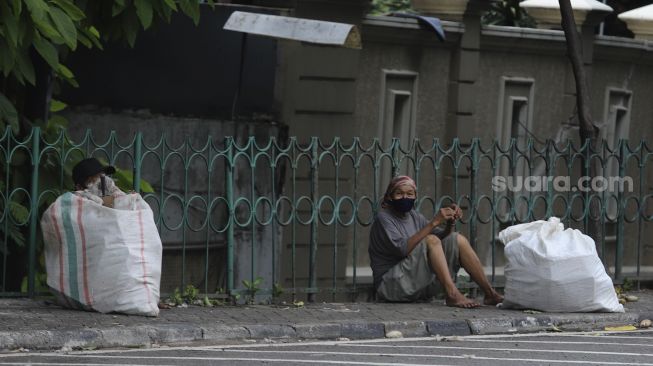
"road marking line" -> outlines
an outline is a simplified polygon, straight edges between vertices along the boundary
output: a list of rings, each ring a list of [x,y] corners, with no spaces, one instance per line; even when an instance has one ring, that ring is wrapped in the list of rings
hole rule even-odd
[[[566,337],[583,337],[596,339],[601,337],[618,338],[622,338],[651,339],[651,337],[619,337],[614,334],[635,333],[653,333],[653,330],[639,330],[637,331],[604,331],[582,332],[546,333],[510,334],[488,335],[449,336],[444,337],[438,336],[398,338],[389,339],[385,338],[381,339],[352,340],[346,341],[317,341],[282,343],[268,343],[220,345],[196,347],[186,346],[141,348],[135,349],[115,349],[83,351],[73,351],[68,354],[103,354],[137,352],[154,352],[162,350],[205,350],[247,348],[281,347],[300,346],[313,346],[318,345],[331,346],[347,344],[365,344],[386,343],[409,342],[450,340],[451,341],[479,341],[487,339],[516,338],[549,337],[563,338]],[[0,358],[26,356],[30,356],[35,353],[26,353],[16,354],[11,353],[7,354],[0,354]],[[565,343],[577,343],[582,344],[587,342],[576,342],[571,340]],[[59,353],[41,353],[41,355],[47,354],[52,355],[59,355]],[[522,342],[519,340],[514,340],[514,342]]]
[[[389,354],[376,354],[349,352],[323,352],[303,351],[309,354],[332,354],[358,356],[371,357],[369,356],[390,357],[442,358],[453,359],[466,359],[489,360],[508,361],[525,362],[582,364],[585,365],[593,364],[610,365],[626,365],[653,366],[653,363],[627,363],[600,361],[592,362],[585,360],[562,360],[540,359],[506,358],[489,357],[472,355],[457,355]],[[353,361],[310,360],[298,359],[251,358],[211,357],[183,357],[184,360],[210,361],[251,361],[274,362],[287,362],[336,364],[359,365],[377,365],[388,366],[392,365],[407,366],[424,366],[424,364],[388,363]],[[59,354],[58,357],[95,358],[118,359],[136,359],[159,360],[169,359],[178,360],[180,356],[112,356],[90,355],[65,355]],[[230,352],[248,352],[248,350],[230,350]],[[271,351],[269,352],[284,353],[286,351]],[[25,364],[34,365],[34,361]],[[255,352],[262,353],[267,351],[257,351]],[[126,366],[122,362],[119,366]],[[66,363],[65,365],[74,365]]]
[[[499,343],[523,343],[546,344],[568,344],[579,345],[583,344],[596,345],[605,345],[626,346],[649,347],[653,347],[653,344],[645,343],[627,343],[605,342],[595,342],[573,341],[546,341],[524,340],[499,340],[477,339],[465,339],[460,342],[476,342]],[[402,347],[400,346],[396,346],[388,345],[388,347]]]
[[[467,347],[463,345],[459,347],[449,346],[439,346],[417,345],[406,345],[402,346],[394,346],[396,347],[420,349],[446,349],[469,350],[505,351],[512,352],[531,352],[554,353],[588,354],[619,355],[624,356],[653,357],[653,354],[632,353],[624,352],[591,351],[573,350],[556,350],[524,349],[500,348]],[[387,345],[373,345],[358,344],[354,345],[338,345],[338,347],[366,347],[370,348],[375,347],[382,347],[387,348]],[[283,351],[274,351],[277,352],[294,352],[289,350]],[[266,352],[264,351],[260,351],[256,350],[256,352]],[[226,350],[230,352],[235,350]]]
[[[631,336],[610,336],[612,335],[608,336],[611,338],[620,339],[647,339],[649,340],[653,339],[653,337],[649,336],[650,337]],[[568,337],[570,337],[574,338],[581,337],[583,337],[579,335],[572,335]]]
[[[469,355],[405,354],[400,354],[384,353],[380,354],[353,352],[334,352],[296,351],[292,353],[344,355],[368,357],[372,356],[387,357],[441,358],[452,359],[467,359],[530,362],[579,364],[624,365],[653,366],[653,363],[627,363],[602,361],[570,360],[535,359],[513,358],[504,358]],[[423,364],[379,363],[378,362],[346,361],[314,360],[292,359],[254,358],[207,357],[183,357],[184,360],[211,361],[221,361],[225,360],[238,361],[288,362],[315,363],[360,365],[394,365],[423,366]],[[63,358],[68,357],[82,359],[100,358],[111,359],[127,359],[166,360],[170,359],[177,360],[181,358],[178,356],[121,356],[85,355],[57,354],[52,356]],[[289,353],[281,350],[275,351],[253,350],[230,350],[227,352],[280,353]],[[35,364],[33,361],[26,364]],[[121,363],[120,366],[124,366],[127,364]]]
[[[0,365],[23,365],[27,366],[34,365],[55,365],[66,366],[70,365],[79,366],[83,365],[84,366],[153,366],[150,364],[126,364],[122,363],[118,364],[100,363],[95,364],[89,363],[79,364],[81,363],[57,363],[35,362],[17,362],[13,363],[9,362],[0,362]],[[173,364],[169,364],[165,365],[160,363],[158,366],[177,366]]]
[[[533,341],[511,340],[513,341],[498,339],[464,339],[460,342],[476,342],[499,343],[526,343],[549,344],[585,344],[605,346],[625,346],[648,347],[653,347],[653,344],[645,343],[627,343],[605,342],[585,342],[575,341],[571,342],[553,341]],[[402,347],[400,346],[386,346],[389,347]],[[650,340],[652,338],[646,338]]]
[[[498,335],[481,335],[459,336],[438,336],[418,337],[396,338],[390,339],[386,338],[380,339],[355,340],[343,341],[318,341],[290,343],[248,344],[250,345],[225,345],[207,346],[203,349],[216,349],[249,348],[272,347],[285,347],[299,345],[329,345],[381,343],[404,342],[433,341],[449,340],[472,341],[483,339],[514,338],[529,338],[541,336],[554,337],[558,338],[568,336],[582,336],[595,338],[599,336],[609,336],[613,338],[612,334],[620,334],[633,331],[600,331],[598,332],[580,332],[558,333],[536,333],[520,334]],[[644,339],[651,339],[651,337],[641,337]],[[650,331],[640,331],[644,333]],[[571,341],[566,343],[572,343]]]
[[[498,334],[480,335],[462,336],[466,338],[472,337],[475,338],[511,338],[534,337],[540,336],[555,337],[562,337],[603,336],[611,336],[615,334],[626,334],[653,333],[653,329],[642,329],[634,331],[590,331],[568,332],[555,332],[537,333],[515,334]]]
[[[247,358],[232,358],[228,357],[202,358],[194,357],[192,358],[184,357],[184,359],[211,361],[246,361],[275,362],[288,363],[292,362],[306,364],[306,363],[319,364],[355,365],[394,366],[452,366],[454,365],[440,364],[435,364],[431,363],[427,364],[401,363],[364,362],[362,361],[344,361],[322,360],[288,359]],[[82,365],[87,366],[153,366],[150,364],[145,364],[141,365],[133,364],[116,364],[64,363],[27,362],[25,363],[6,363],[0,362],[0,365],[56,365],[67,366],[71,365],[78,366]],[[158,364],[162,366],[175,366],[173,365],[164,365]]]

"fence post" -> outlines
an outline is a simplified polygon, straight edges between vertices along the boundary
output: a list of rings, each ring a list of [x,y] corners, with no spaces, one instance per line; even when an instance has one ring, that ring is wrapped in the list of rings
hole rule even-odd
[[[623,256],[624,250],[623,246],[624,240],[624,225],[625,205],[623,205],[623,184],[619,185],[617,204],[617,234],[615,260],[615,280],[622,280],[622,274]],[[620,182],[623,182],[625,171],[625,162],[626,164],[625,156],[627,152],[625,140],[620,140],[619,145],[619,172]]]
[[[547,140],[546,145],[546,151],[545,155],[546,167],[547,185],[546,190],[546,219],[550,218],[553,214],[553,200],[554,196],[553,181],[549,178],[553,177],[554,172],[554,168],[553,163],[556,160],[552,156],[552,151],[554,151],[554,140]]]
[[[479,139],[475,137],[472,141],[472,161],[471,172],[470,211],[469,215],[470,225],[470,237],[471,245],[475,250],[477,247],[477,225],[476,218],[478,206],[478,179],[479,159],[478,155],[479,145]]]
[[[39,127],[34,127],[32,131],[32,173],[30,199],[30,225],[28,255],[28,296],[32,298],[35,294],[36,250],[37,227],[38,219],[38,207],[39,195],[38,191],[39,177],[40,147],[40,139],[41,131]]]
[[[134,142],[134,165],[133,184],[133,188],[136,192],[140,193],[141,185],[141,175],[142,153],[142,132],[138,132],[136,135],[136,138]]]
[[[392,140],[391,146],[392,168],[391,178],[392,178],[396,177],[399,173],[399,166],[397,154],[398,154],[398,149],[400,142],[401,141],[397,138],[395,136]],[[385,178],[387,177],[382,177]]]
[[[234,233],[235,211],[234,205],[233,182],[234,167],[233,156],[233,137],[226,137],[225,141],[226,163],[225,168],[226,184],[225,182],[226,198],[228,205],[227,243],[227,293],[232,295],[231,291],[234,289]]]
[[[318,225],[318,209],[317,205],[318,197],[318,140],[316,136],[311,139],[311,175],[310,179],[311,185],[312,214],[310,240],[310,246],[309,279],[309,287],[308,302],[314,302],[316,297],[314,291],[316,287],[316,264]]]

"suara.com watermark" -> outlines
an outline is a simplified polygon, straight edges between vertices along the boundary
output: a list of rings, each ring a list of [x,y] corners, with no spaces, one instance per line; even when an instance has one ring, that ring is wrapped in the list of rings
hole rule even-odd
[[[632,192],[634,184],[632,177],[597,176],[595,177],[583,176],[573,180],[568,176],[494,176],[492,179],[492,187],[493,191],[498,192],[512,191],[513,192],[545,192],[551,190],[558,192],[602,192],[606,191],[613,192]]]

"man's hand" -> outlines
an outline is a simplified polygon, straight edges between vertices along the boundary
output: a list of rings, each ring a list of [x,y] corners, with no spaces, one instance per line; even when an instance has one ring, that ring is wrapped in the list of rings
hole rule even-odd
[[[113,208],[114,202],[114,197],[112,196],[104,196],[103,198],[102,196],[103,206]]]
[[[454,219],[457,220],[461,220],[463,216],[463,212],[461,208],[456,204],[453,204],[449,207],[454,210]]]
[[[453,204],[449,207],[445,207],[440,209],[436,215],[431,221],[431,224],[436,227],[446,222],[452,223],[456,220],[460,220],[463,216],[463,211],[457,204]]]
[[[453,208],[449,207],[444,207],[440,209],[436,215],[431,221],[432,227],[436,227],[450,220],[454,220],[456,212]]]

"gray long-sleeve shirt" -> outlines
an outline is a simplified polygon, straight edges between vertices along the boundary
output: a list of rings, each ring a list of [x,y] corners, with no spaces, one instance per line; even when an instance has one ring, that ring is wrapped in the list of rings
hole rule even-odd
[[[403,259],[408,256],[407,247],[407,240],[428,224],[428,220],[420,213],[413,209],[403,217],[399,217],[394,214],[388,209],[381,209],[377,214],[371,228],[368,251],[370,258],[370,264],[373,272],[374,282],[374,286],[378,287],[384,274]],[[439,236],[445,231],[441,228],[436,228],[432,233]]]

